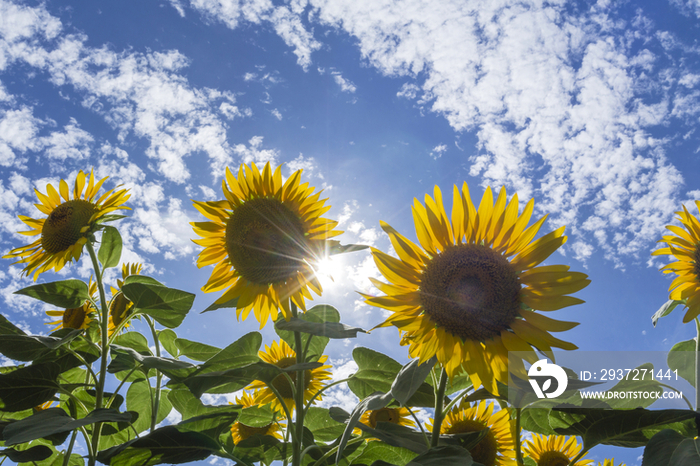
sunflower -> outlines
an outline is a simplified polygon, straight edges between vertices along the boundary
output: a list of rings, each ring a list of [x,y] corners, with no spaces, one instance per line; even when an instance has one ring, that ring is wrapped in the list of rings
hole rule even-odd
[[[677,260],[661,268],[664,273],[673,273],[678,275],[669,287],[670,299],[677,300],[684,300],[687,311],[683,319],[684,324],[689,322],[700,314],[700,221],[683,206],[683,211],[676,213],[683,227],[669,224],[666,228],[676,235],[663,236],[659,242],[665,242],[667,247],[653,251],[651,255],[671,255]],[[700,201],[695,201],[699,209]]]
[[[305,311],[305,299],[312,299],[309,289],[321,296],[322,289],[314,271],[314,266],[328,251],[329,239],[343,232],[333,230],[338,222],[320,217],[330,209],[308,183],[299,184],[302,170],[295,171],[283,184],[280,166],[273,173],[268,161],[261,173],[254,164],[240,166],[237,179],[227,167],[222,187],[226,200],[211,202],[193,201],[196,208],[211,221],[192,223],[193,229],[201,238],[192,241],[205,248],[199,255],[197,263],[198,267],[216,264],[209,280],[201,289],[205,292],[213,292],[228,288],[215,304],[222,304],[236,299],[237,316],[245,320],[252,309],[263,328],[269,316],[276,321],[279,308],[287,320],[291,317],[289,298],[301,309]]]
[[[575,436],[567,438],[563,436],[545,436],[534,433],[532,441],[528,440],[525,442],[524,451],[526,455],[535,460],[538,466],[568,466],[571,461],[577,456],[584,445],[578,445]],[[594,462],[590,459],[580,459],[571,466],[585,466]]]
[[[109,307],[109,313],[108,334],[111,335],[121,326],[125,319],[130,315],[133,308],[133,303],[125,296],[121,290],[124,281],[128,276],[141,274],[142,264],[138,263],[131,264],[126,263],[122,265],[122,279],[117,281],[118,289],[111,287],[112,298]],[[128,327],[128,322],[122,326]]]
[[[614,458],[612,459],[604,459],[603,463],[598,462],[598,466],[615,466],[614,462]],[[619,465],[617,466],[627,466],[623,463]]]
[[[248,426],[239,422],[235,422],[230,429],[234,445],[242,441],[255,435],[267,435],[281,440],[283,438],[281,432],[282,426],[279,421],[275,421],[265,426],[259,427],[254,427]],[[236,398],[236,403],[241,405],[246,408],[258,405],[254,402],[254,396],[252,396],[247,392],[243,392],[241,396]]]
[[[488,427],[489,429],[484,438],[476,445],[469,450],[473,460],[486,466],[515,466],[514,422],[510,418],[510,412],[505,408],[493,414],[494,405],[490,403],[480,402],[473,406],[464,403],[450,411],[445,417],[440,430],[440,434],[460,434],[480,431]],[[432,420],[427,425],[432,432]]]
[[[477,211],[471,201],[465,182],[461,192],[455,185],[451,221],[446,215],[439,187],[434,188],[434,198],[425,195],[425,206],[416,199],[412,208],[417,237],[422,248],[405,238],[385,222],[381,223],[399,257],[395,258],[373,248],[372,253],[377,267],[389,283],[371,279],[373,284],[386,295],[375,297],[364,295],[368,304],[390,310],[394,313],[378,327],[395,325],[402,334],[402,344],[409,345],[410,357],[419,357],[421,363],[435,356],[451,378],[463,369],[469,374],[475,387],[483,385],[492,393],[497,393],[497,381],[507,383],[509,351],[527,352],[525,359],[531,362],[539,360],[532,347],[549,352],[553,346],[573,351],[577,346],[552,336],[549,332],[569,330],[579,324],[554,320],[532,310],[552,311],[584,301],[567,295],[582,289],[590,282],[585,274],[570,271],[566,265],[537,266],[566,241],[564,226],[532,242],[546,216],[526,229],[535,203],[531,200],[519,216],[517,193],[507,204],[505,188],[501,189],[494,206],[491,188],[487,189]],[[510,371],[525,372],[520,360],[519,367],[512,367]]]
[[[130,209],[123,205],[129,198],[128,190],[108,191],[97,199],[99,189],[107,178],[96,181],[92,171],[86,185],[86,175],[80,170],[76,179],[71,200],[68,184],[64,180],[60,180],[58,192],[51,184],[46,185],[47,194],[45,195],[34,189],[40,203],[34,205],[48,217],[44,219],[35,219],[20,215],[19,218],[33,230],[18,232],[27,236],[42,236],[28,245],[11,250],[4,258],[20,258],[16,263],[27,264],[23,270],[24,275],[34,274],[35,282],[41,273],[53,268],[57,272],[72,260],[78,260],[84,246],[99,220],[109,213],[119,209]]]
[[[408,427],[416,427],[416,423],[412,420],[410,411],[404,407],[386,407],[375,410],[368,410],[363,413],[359,421],[361,423],[375,429],[377,426],[378,422],[386,422]],[[359,435],[363,432],[357,428],[353,430],[355,434]]]
[[[46,325],[55,325],[53,332],[62,328],[83,329],[87,329],[92,320],[91,315],[96,311],[90,301],[86,300],[82,305],[76,308],[72,308],[63,310],[54,310],[46,311],[46,314],[51,317],[61,317],[53,322],[47,322]],[[97,292],[97,285],[90,277],[88,287],[90,296],[95,296]]]
[[[259,356],[263,361],[283,369],[297,364],[296,353],[283,339],[279,343],[273,342],[271,346],[265,345],[265,351],[259,351]],[[307,402],[323,387],[323,381],[331,379],[330,365],[324,365],[318,368],[304,371],[304,401]],[[254,381],[246,388],[250,390],[258,390],[254,400],[257,405],[265,405],[271,402],[271,408],[275,411],[283,414],[284,410],[279,400],[271,389],[263,381]],[[293,388],[284,374],[280,374],[272,380],[271,384],[279,393],[291,414],[295,404]],[[291,378],[292,382],[296,382],[296,372],[286,373]],[[324,364],[328,358],[324,355],[317,361]],[[321,401],[322,396],[316,398]]]

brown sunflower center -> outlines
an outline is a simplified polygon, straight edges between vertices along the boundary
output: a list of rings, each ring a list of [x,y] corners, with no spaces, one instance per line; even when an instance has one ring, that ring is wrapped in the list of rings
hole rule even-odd
[[[110,308],[110,314],[113,323],[115,327],[121,324],[130,313],[130,311],[133,305],[132,305],[131,301],[126,298],[123,293],[119,292],[114,298],[111,303]]]
[[[67,309],[63,312],[62,323],[64,328],[80,329],[83,325],[85,321],[87,314],[85,307],[83,306],[76,308]]]
[[[303,260],[310,257],[306,243],[302,221],[290,209],[277,199],[258,198],[247,201],[235,209],[226,225],[225,240],[227,252],[232,265],[242,277],[254,283],[265,285],[273,283],[283,282],[294,276],[303,264]]]
[[[239,442],[240,441],[247,439],[256,435],[267,435],[273,424],[269,424],[265,426],[261,427],[251,427],[238,422],[236,425],[237,433],[240,438]]]
[[[542,454],[537,462],[537,466],[568,466],[570,460],[568,456],[561,452],[557,451],[547,451]]]
[[[371,428],[376,428],[378,422],[387,422],[396,424],[400,424],[400,414],[398,409],[392,408],[383,408],[372,411],[369,416],[369,424]]]
[[[469,450],[472,457],[475,462],[483,464],[485,466],[495,466],[497,463],[498,447],[498,443],[493,432],[489,430],[479,443]],[[448,434],[459,434],[480,431],[487,427],[483,424],[477,421],[468,419],[463,419],[446,428],[443,433]]]
[[[280,374],[272,380],[272,385],[280,394],[284,399],[293,399],[294,395],[292,387],[284,374]],[[283,369],[296,364],[296,357],[286,357],[274,363],[276,366]],[[306,370],[304,373],[304,391],[308,388],[310,384],[312,376],[311,370]],[[296,384],[296,372],[286,373],[291,377],[292,382]]]
[[[420,300],[425,311],[436,324],[452,334],[464,340],[484,341],[499,335],[501,331],[507,329],[519,313],[521,284],[517,274],[504,256],[485,246],[470,244],[462,244],[447,249],[436,256],[429,262],[421,277]]]
[[[90,219],[97,210],[95,205],[87,201],[79,199],[75,199],[64,202],[53,210],[45,221],[42,230],[41,238],[42,248],[48,253],[53,254],[64,251],[77,242],[84,234],[81,229],[90,224]]]
[[[698,279],[699,277],[700,279],[700,244],[696,244],[695,250],[694,250],[693,254],[694,264],[693,271]]]

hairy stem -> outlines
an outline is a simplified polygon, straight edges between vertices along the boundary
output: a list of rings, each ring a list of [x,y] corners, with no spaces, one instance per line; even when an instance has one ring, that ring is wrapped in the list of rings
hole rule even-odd
[[[435,403],[434,422],[431,440],[431,447],[435,447],[438,445],[442,423],[444,418],[443,409],[443,403],[448,377],[445,369],[443,367],[438,388],[435,394]]]

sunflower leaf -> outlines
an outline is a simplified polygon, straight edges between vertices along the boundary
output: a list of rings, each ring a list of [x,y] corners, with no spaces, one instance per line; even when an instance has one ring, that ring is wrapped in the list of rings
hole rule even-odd
[[[401,406],[405,406],[410,399],[423,384],[437,361],[437,357],[434,357],[420,365],[418,358],[413,360],[406,365],[400,370],[392,384],[391,391],[392,396],[399,402]]]
[[[16,412],[30,409],[52,399],[54,395],[58,390],[59,386],[56,380],[61,370],[60,365],[53,363],[43,363],[17,369],[5,374],[0,374],[0,411]]]
[[[355,327],[351,327],[345,324],[340,323],[328,322],[319,323],[306,321],[298,318],[293,318],[288,321],[284,320],[278,321],[275,325],[278,329],[288,331],[296,331],[318,336],[336,339],[356,338],[358,332],[367,333],[365,330]]]
[[[144,368],[146,373],[150,369],[156,369],[170,378],[174,380],[179,380],[194,372],[195,368],[193,364],[183,361],[166,358],[143,355],[131,348],[121,346],[113,344],[110,347],[112,354],[112,359],[108,367],[108,372],[113,373],[129,370],[140,365]]]
[[[139,417],[133,421],[133,428],[139,433],[144,431],[151,426],[151,419],[153,414],[152,397],[152,393],[153,389],[147,380],[141,380],[132,383],[127,391],[126,398],[127,408],[130,410],[135,410],[139,412]],[[172,409],[172,405],[168,398],[169,390],[162,390],[156,418],[156,423],[162,422],[170,413]]]
[[[238,298],[237,296],[232,299],[222,303],[214,302],[204,310],[200,312],[202,313],[208,312],[223,308],[237,308]]]
[[[696,343],[695,339],[692,339],[676,343],[671,349],[668,354],[667,359],[668,366],[671,370],[675,370],[681,377],[687,381],[695,388],[695,375]]]
[[[33,361],[50,350],[54,350],[71,341],[81,334],[83,330],[77,329],[72,329],[63,339],[51,336],[31,335],[3,335],[0,339],[0,353],[11,359],[19,361]]]
[[[221,351],[222,349],[202,343],[180,338],[176,338],[174,341],[174,345],[181,355],[196,361],[206,361]]]
[[[328,251],[328,255],[334,255],[352,252],[367,249],[370,247],[367,245],[357,244],[353,244],[341,245],[339,241],[335,240],[329,240],[330,246]]]
[[[68,415],[62,408],[48,408],[22,420],[11,423],[3,430],[4,443],[9,446],[72,431],[78,428],[99,422],[130,422],[132,418],[131,413],[121,413],[112,409],[98,409],[91,412],[85,417],[77,420]]]
[[[652,323],[654,327],[655,327],[659,319],[668,315],[679,305],[684,304],[684,301],[678,300],[670,300],[665,303],[656,311],[652,317]]]
[[[196,397],[200,397],[205,393],[231,393],[243,388],[256,379],[271,380],[281,372],[277,367],[266,363],[259,362],[228,370],[193,374],[183,380],[182,381]]]
[[[77,308],[90,298],[89,292],[87,284],[80,280],[74,279],[60,281],[40,284],[27,287],[14,292],[14,294],[18,294],[28,296],[52,305],[66,309]]]
[[[125,280],[125,284],[122,287],[122,291],[127,298],[134,304],[135,309],[139,312],[144,313],[154,318],[157,322],[166,327],[171,328],[175,328],[180,325],[191,308],[195,299],[195,295],[191,293],[154,284],[141,282],[133,280],[129,280],[130,276]]]
[[[101,245],[98,252],[98,259],[105,269],[117,266],[121,257],[122,247],[122,239],[118,230],[111,226],[105,226],[101,241]]]
[[[369,442],[360,455],[353,459],[352,464],[358,464],[375,465],[384,458],[391,458],[394,466],[404,466],[412,460],[417,454],[407,449],[386,444],[382,442]]]
[[[670,409],[653,411],[644,409],[624,410],[612,410],[581,408],[554,408],[550,415],[550,424],[559,435],[577,435],[583,437],[584,448],[589,449],[598,444],[602,444],[632,448],[646,445],[652,436],[669,424],[675,423],[696,417],[697,413],[687,410]]]
[[[177,338],[177,334],[173,330],[169,329],[165,329],[158,332],[158,339],[161,344],[168,353],[172,356],[176,358],[180,356],[179,350],[174,342]]]
[[[42,461],[52,456],[53,450],[45,445],[36,445],[38,446],[33,446],[25,450],[19,451],[12,448],[0,450],[0,454],[8,457],[12,461],[18,463]]]
[[[407,466],[471,466],[474,462],[469,451],[457,446],[447,446],[439,446],[431,448],[426,452],[414,458]]]
[[[309,407],[304,418],[305,425],[314,435],[314,437],[323,442],[332,442],[341,436],[345,428],[345,424],[335,421],[330,415],[328,409],[317,407]]]
[[[8,320],[4,315],[0,314],[0,335],[26,335],[26,333],[17,327]]]
[[[649,441],[644,450],[642,464],[642,466],[664,466],[687,465],[696,465],[700,464],[700,439],[696,439],[686,437],[671,429],[665,429],[654,435]]]

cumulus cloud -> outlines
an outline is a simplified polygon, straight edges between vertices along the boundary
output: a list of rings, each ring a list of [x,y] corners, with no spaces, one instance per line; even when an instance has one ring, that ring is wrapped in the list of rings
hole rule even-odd
[[[350,81],[343,77],[340,73],[335,73],[333,77],[336,83],[340,88],[342,92],[352,93],[356,93],[356,86]]]
[[[434,160],[436,160],[442,156],[447,150],[447,146],[444,144],[440,144],[431,150],[430,155]]]

